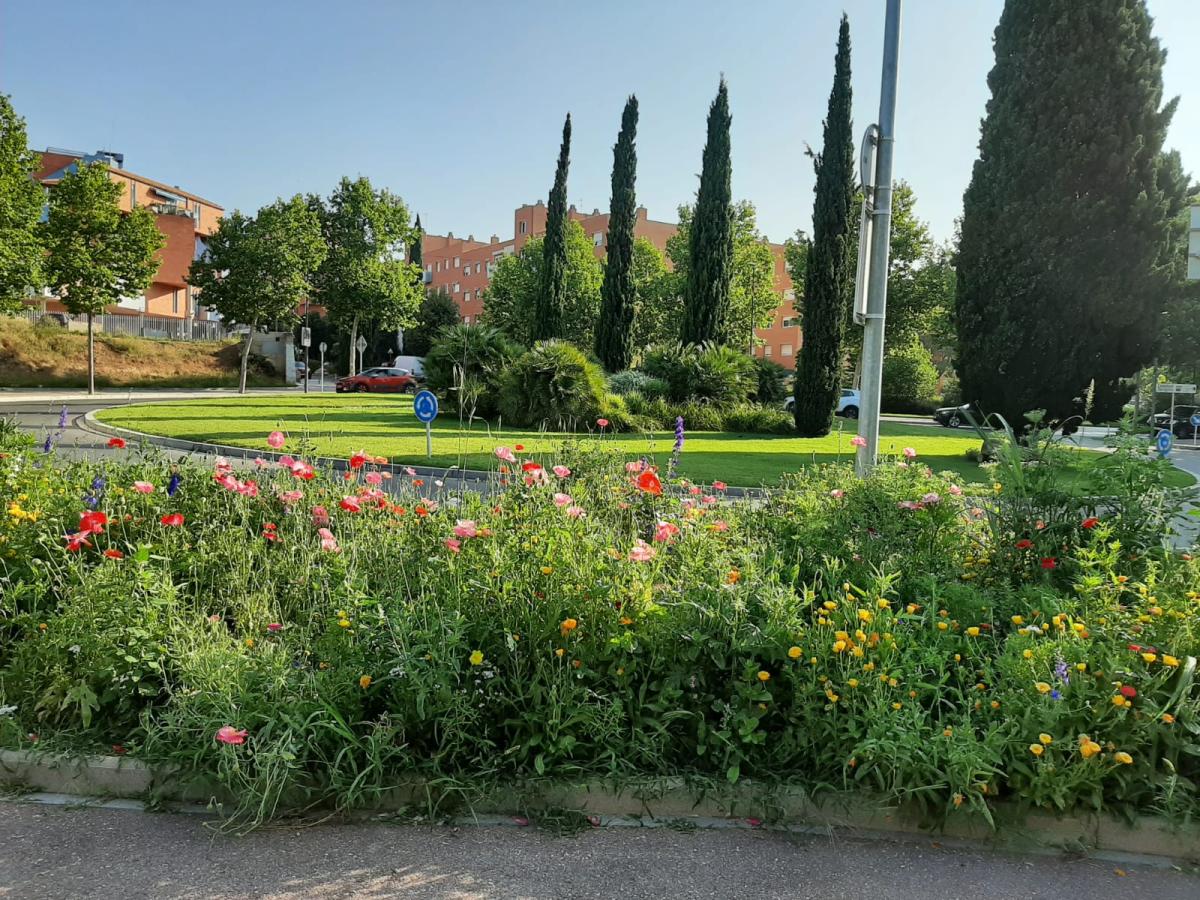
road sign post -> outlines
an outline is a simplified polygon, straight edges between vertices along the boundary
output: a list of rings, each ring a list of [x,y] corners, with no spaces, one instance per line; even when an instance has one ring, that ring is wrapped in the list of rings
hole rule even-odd
[[[311,345],[311,329],[306,325],[301,328],[300,339],[301,346],[304,348],[304,364],[305,368],[304,379],[304,394],[309,392],[310,365],[309,356],[309,349]]]
[[[1173,435],[1171,431],[1163,429],[1159,432],[1156,439],[1156,447],[1159,454],[1160,458],[1165,459],[1169,456],[1173,445]]]
[[[357,340],[356,346],[358,353],[358,363],[357,372],[361,374],[363,367],[363,354],[368,345],[368,343],[364,336],[360,335]]]
[[[431,391],[422,390],[413,397],[413,412],[417,419],[425,424],[427,441],[427,458],[432,457],[431,423],[437,417],[439,409],[437,397]]]
[[[1197,443],[1197,437],[1200,432],[1200,413],[1194,413],[1189,420],[1193,428],[1193,447],[1196,447]]]
[[[325,365],[325,353],[327,349],[327,342],[321,342],[319,346],[321,357],[321,373],[320,384],[321,392],[324,393]]]

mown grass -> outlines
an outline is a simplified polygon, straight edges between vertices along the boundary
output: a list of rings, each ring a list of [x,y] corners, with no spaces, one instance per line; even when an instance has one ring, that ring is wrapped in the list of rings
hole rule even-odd
[[[360,450],[398,462],[485,469],[494,465],[493,449],[498,445],[523,445],[529,454],[550,454],[580,435],[503,428],[502,423],[461,423],[451,415],[443,415],[433,424],[433,457],[426,458],[425,429],[411,413],[411,398],[400,396],[324,396],[313,397],[227,398],[136,405],[106,410],[98,415],[106,423],[153,434],[265,450],[267,433],[278,428],[310,441],[316,454],[343,457]],[[743,486],[774,485],[784,474],[812,464],[853,460],[850,440],[856,433],[856,422],[838,419],[838,429],[826,437],[814,439],[782,436],[704,432],[687,433],[678,472],[696,481],[720,480]],[[981,445],[977,435],[967,431],[883,421],[881,451],[898,455],[906,446],[917,450],[918,458],[937,471],[950,471],[967,482],[991,482],[991,473],[965,457],[966,452]],[[604,442],[617,445],[628,459],[647,457],[664,466],[671,453],[675,434],[662,431],[649,433],[603,434]],[[1102,454],[1080,451],[1077,479],[1087,482],[1087,468],[1102,460]],[[1191,484],[1191,478],[1180,471],[1179,485]]]

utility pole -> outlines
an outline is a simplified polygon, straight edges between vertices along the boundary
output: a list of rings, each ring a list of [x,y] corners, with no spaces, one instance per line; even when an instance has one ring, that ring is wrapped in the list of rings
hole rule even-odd
[[[865,446],[859,447],[856,457],[856,472],[862,478],[875,467],[879,441],[879,423],[889,260],[892,199],[892,176],[900,35],[901,0],[887,0],[877,146],[875,161],[870,253],[865,315],[859,435],[865,439]]]

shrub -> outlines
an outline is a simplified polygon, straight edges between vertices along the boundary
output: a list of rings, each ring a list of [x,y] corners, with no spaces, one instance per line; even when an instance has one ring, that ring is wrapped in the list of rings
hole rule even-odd
[[[754,433],[787,435],[795,433],[794,416],[777,407],[744,404],[725,410],[722,415],[722,430],[728,432]]]
[[[757,386],[754,392],[753,400],[761,404],[781,404],[789,395],[789,381],[793,374],[790,370],[768,359],[755,357],[753,361],[757,374]]]
[[[500,376],[508,365],[520,352],[520,348],[498,330],[488,326],[460,324],[443,329],[425,357],[425,370],[428,387],[447,400],[450,406],[464,415],[490,417],[498,409],[498,384]]]
[[[706,345],[701,347],[676,345],[656,348],[648,351],[640,370],[667,383],[667,398],[676,403],[696,401],[727,405],[746,402],[752,392],[757,389],[758,378],[753,358],[733,348],[719,345]]]
[[[608,389],[618,396],[625,396],[635,392],[646,398],[661,397],[667,395],[668,387],[666,382],[642,372],[633,370],[627,370],[608,377]]]
[[[881,408],[887,412],[910,412],[923,413],[931,411],[936,404],[938,376],[928,349],[918,341],[914,341],[911,345],[894,348],[884,358],[882,377]]]
[[[505,421],[515,425],[573,429],[577,427],[590,427],[606,408],[615,409],[615,401],[609,401],[602,370],[573,345],[560,341],[544,341],[537,344],[510,364],[500,378],[499,409]]]

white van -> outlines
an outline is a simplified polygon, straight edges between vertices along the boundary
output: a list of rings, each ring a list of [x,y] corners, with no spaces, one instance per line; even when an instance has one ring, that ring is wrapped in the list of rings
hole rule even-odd
[[[424,359],[421,357],[406,355],[397,355],[394,360],[393,367],[407,370],[419,378],[424,378],[425,373],[424,368]]]

